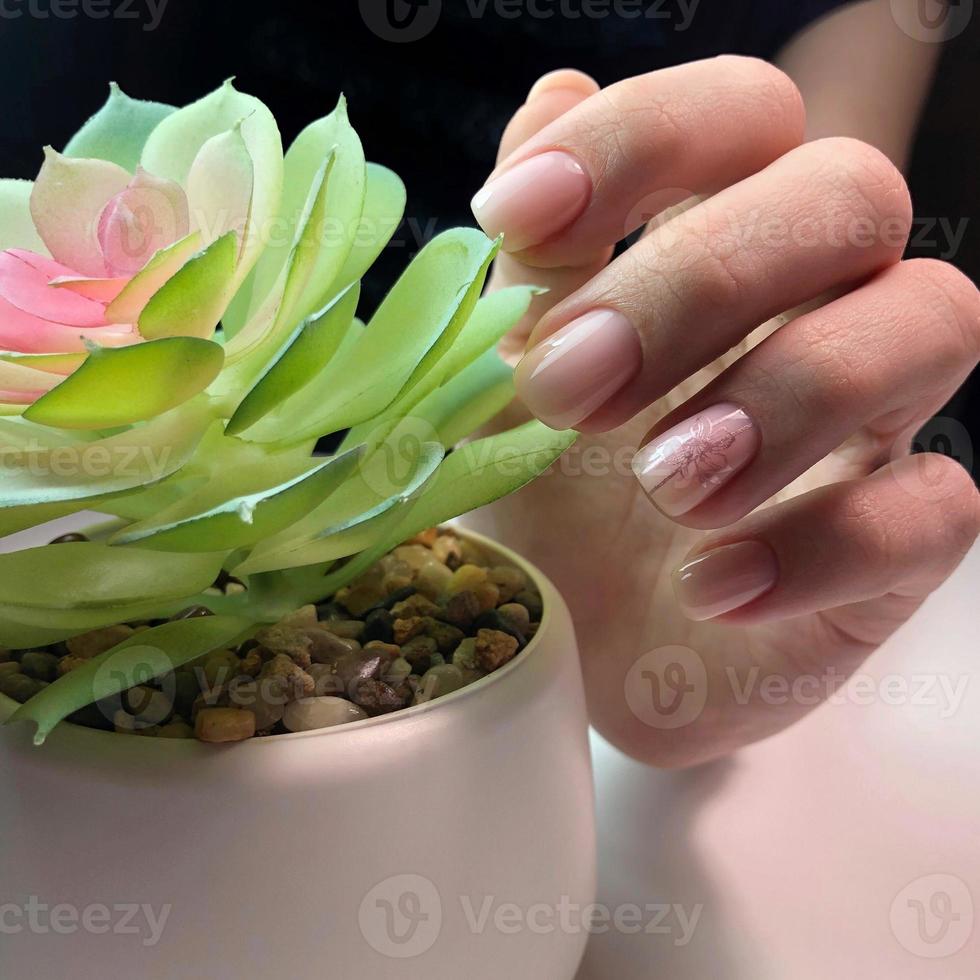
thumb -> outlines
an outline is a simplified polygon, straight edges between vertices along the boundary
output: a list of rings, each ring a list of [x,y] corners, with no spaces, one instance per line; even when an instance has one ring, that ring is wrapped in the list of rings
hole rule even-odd
[[[492,292],[512,285],[531,284],[547,288],[549,292],[535,299],[527,315],[502,344],[500,353],[509,360],[516,360],[523,354],[525,343],[533,327],[549,308],[584,285],[608,262],[612,250],[604,250],[595,256],[595,261],[581,267],[545,269],[528,267],[508,254],[501,254],[496,261],[488,289]],[[561,69],[542,76],[531,89],[525,103],[514,115],[503,134],[497,158],[498,165],[535,134],[599,91],[601,86],[587,75],[574,69]]]

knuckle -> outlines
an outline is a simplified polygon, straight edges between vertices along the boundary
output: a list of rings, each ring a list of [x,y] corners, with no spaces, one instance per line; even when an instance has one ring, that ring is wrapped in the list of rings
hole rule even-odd
[[[928,465],[930,472],[930,480],[936,490],[935,499],[936,517],[939,529],[942,552],[948,555],[963,555],[970,549],[980,534],[980,493],[970,473],[955,460],[940,454],[923,454],[929,460],[919,460],[920,464]]]
[[[880,224],[887,220],[900,221],[906,235],[910,231],[913,213],[910,193],[905,178],[885,154],[871,145],[850,137],[831,137],[814,141],[804,149],[812,155],[819,173],[829,180],[838,194],[843,194],[857,213],[868,216]]]
[[[957,364],[965,357],[974,362],[980,357],[980,292],[970,278],[950,264],[936,259],[914,259],[902,263],[901,270],[913,280],[921,302],[935,320],[940,335],[928,338],[933,342],[947,340],[951,343],[951,354]]]

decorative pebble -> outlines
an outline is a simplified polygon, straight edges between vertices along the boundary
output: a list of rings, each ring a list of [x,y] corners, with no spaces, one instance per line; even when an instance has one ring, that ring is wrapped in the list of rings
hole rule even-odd
[[[19,663],[13,661],[0,663],[0,678],[7,676],[15,675],[21,673],[21,668]]]
[[[394,618],[393,613],[384,608],[373,610],[367,614],[365,621],[365,627],[361,638],[363,642],[379,641],[390,643],[393,638],[393,628]]]
[[[441,619],[457,627],[465,630],[469,628],[481,610],[481,601],[473,591],[467,590],[454,594],[448,598],[440,615]]]
[[[68,640],[66,644],[68,652],[72,655],[84,660],[91,659],[122,643],[134,634],[133,628],[127,625],[120,624],[103,628],[86,633]]]
[[[206,708],[198,712],[195,722],[195,736],[202,741],[212,743],[225,743],[245,740],[254,736],[256,729],[256,716],[248,710],[235,708]]]
[[[29,677],[21,672],[0,677],[0,692],[20,703],[24,703],[47,686],[45,682]]]
[[[141,686],[128,690],[123,699],[125,708],[140,723],[147,725],[159,725],[166,721],[173,712],[173,702],[164,694],[146,686]]]
[[[313,695],[315,684],[313,677],[297,665],[287,656],[283,654],[278,654],[269,661],[263,669],[260,679],[270,681],[275,685],[279,685],[278,692],[288,700],[292,700]]]
[[[453,572],[463,564],[462,549],[459,538],[451,534],[438,535],[436,540],[431,546],[433,555]]]
[[[319,730],[368,718],[367,713],[360,707],[342,698],[330,696],[301,699],[291,703],[287,706],[282,720],[285,728],[292,732],[299,732]]]
[[[486,569],[470,564],[464,564],[455,571],[449,584],[447,591],[449,595],[464,591],[474,591],[476,587],[486,582],[488,574]]]
[[[167,739],[193,739],[195,735],[195,731],[193,727],[184,721],[174,721],[166,725],[160,727],[157,732],[157,737]]]
[[[310,655],[314,664],[334,663],[337,659],[345,654],[358,651],[362,645],[356,640],[340,637],[326,630],[320,629],[309,629],[306,634],[311,641]]]
[[[497,611],[498,617],[522,635],[526,635],[530,624],[530,615],[526,607],[518,603],[507,603],[498,607]]]
[[[489,570],[489,581],[498,587],[499,593],[499,602],[508,603],[520,592],[526,588],[527,579],[525,575],[520,569],[510,566],[495,566]]]
[[[325,629],[335,635],[345,638],[359,640],[364,632],[365,624],[362,620],[348,620],[330,620],[320,623],[321,628]]]
[[[420,570],[415,581],[415,586],[418,592],[433,601],[437,600],[446,590],[452,578],[452,572],[447,566],[437,561],[432,561]]]
[[[369,679],[359,681],[351,685],[350,691],[352,700],[370,715],[375,716],[392,712],[407,706],[411,700],[412,692],[405,684],[396,688],[389,685],[380,680]]]
[[[514,600],[527,608],[532,622],[536,621],[540,621],[543,611],[543,605],[541,595],[535,591],[526,589],[514,596]]]
[[[476,647],[477,661],[482,670],[492,672],[498,669],[511,660],[516,655],[518,648],[518,640],[508,633],[497,630],[485,629],[480,629],[476,638]]]
[[[267,679],[263,681],[253,680],[233,685],[228,695],[233,706],[246,709],[252,713],[255,718],[256,731],[270,729],[282,720],[286,706],[286,700],[282,692],[281,686]]]
[[[314,642],[308,634],[309,624],[305,624],[307,631],[293,626],[278,625],[265,628],[259,631],[255,638],[258,643],[272,653],[288,656],[296,665],[302,668],[309,667],[312,662],[311,652]],[[315,612],[315,607],[308,607]]]
[[[464,686],[463,677],[459,667],[452,664],[447,664],[431,668],[422,678],[421,686],[414,700],[417,705],[446,695],[460,689]]]

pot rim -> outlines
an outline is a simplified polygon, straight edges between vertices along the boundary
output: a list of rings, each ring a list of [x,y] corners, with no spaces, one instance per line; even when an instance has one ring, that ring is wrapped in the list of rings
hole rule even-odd
[[[521,652],[503,667],[456,691],[442,697],[380,716],[309,731],[250,738],[239,742],[210,746],[195,739],[170,739],[148,738],[98,730],[63,721],[56,726],[49,737],[60,731],[71,731],[76,738],[93,740],[97,744],[118,743],[118,739],[126,738],[128,748],[135,742],[144,742],[146,748],[155,752],[170,750],[171,754],[227,749],[245,750],[246,746],[277,745],[286,741],[354,734],[383,726],[409,722],[423,715],[457,703],[465,698],[482,695],[523,666],[549,629],[553,615],[553,606],[559,595],[552,583],[537,567],[509,548],[480,533],[458,525],[448,524],[439,526],[451,527],[458,536],[472,540],[521,569],[535,584],[545,599],[540,626],[536,634]],[[21,705],[0,692],[0,727],[6,727],[12,715]],[[86,525],[90,529],[102,525]],[[36,751],[43,752],[43,744]]]

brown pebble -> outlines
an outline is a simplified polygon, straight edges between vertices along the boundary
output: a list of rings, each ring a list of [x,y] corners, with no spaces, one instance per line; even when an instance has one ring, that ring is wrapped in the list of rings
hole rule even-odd
[[[363,634],[365,627],[365,623],[360,620],[321,620],[320,627],[339,637],[358,640]]]
[[[479,584],[474,588],[473,593],[477,598],[479,602],[481,612],[486,612],[495,609],[500,599],[500,592],[497,586],[488,581]]]
[[[438,652],[438,644],[432,636],[421,635],[413,638],[401,648],[401,656],[410,663],[417,673],[428,669],[432,655]]]
[[[461,546],[458,538],[450,534],[445,534],[439,536],[432,546],[432,553],[441,562],[452,570],[458,569],[463,563]]]
[[[298,666],[305,669],[311,665],[312,661],[311,652],[315,643],[306,631],[289,626],[277,625],[262,629],[255,636],[256,641],[275,655],[286,655]]]
[[[256,729],[256,717],[249,710],[234,708],[206,708],[199,712],[196,719],[194,733],[198,740],[210,743],[224,743],[245,740],[254,736]]]
[[[426,623],[426,618],[419,616],[412,616],[407,618],[402,618],[396,619],[393,625],[394,644],[401,646],[410,640],[425,631]]]
[[[464,630],[468,630],[481,610],[481,603],[479,598],[473,591],[463,591],[449,597],[444,607],[440,613],[439,618]]]
[[[487,569],[476,565],[464,564],[455,571],[449,583],[447,591],[450,595],[463,591],[474,591],[480,585],[487,581]]]
[[[418,572],[414,584],[419,593],[434,601],[440,598],[445,592],[452,577],[452,572],[447,566],[433,559]]]
[[[407,545],[415,544],[424,546],[431,549],[439,537],[438,528],[433,527],[421,532],[417,534],[406,543]]]
[[[520,592],[526,588],[527,578],[521,570],[510,566],[495,566],[489,570],[489,581],[496,585],[500,594],[499,603],[509,603]]]
[[[540,595],[536,590],[526,589],[517,594],[514,598],[514,601],[519,603],[527,608],[532,622],[536,621],[540,621],[543,611],[543,603]]]
[[[465,635],[463,631],[455,626],[426,616],[425,623],[425,635],[432,637],[436,641],[440,654],[449,655],[454,651]]]
[[[423,594],[417,593],[391,607],[391,613],[396,618],[408,618],[420,616],[437,616],[440,610],[439,606]]]
[[[166,725],[160,727],[157,732],[157,737],[167,739],[193,739],[195,734],[194,728],[187,723],[181,720],[175,720]]]
[[[287,701],[313,695],[315,684],[313,677],[303,669],[298,666],[287,656],[283,654],[278,654],[266,664],[260,676],[261,680],[268,680],[281,685],[281,691]]]
[[[480,668],[488,672],[492,672],[498,669],[514,658],[518,649],[518,640],[509,634],[497,630],[479,629],[476,639],[476,652],[477,662]]]
[[[134,630],[128,625],[115,625],[94,630],[68,640],[66,644],[69,654],[80,659],[86,660],[91,659],[122,643],[134,634]]]
[[[397,688],[392,687],[380,680],[369,679],[353,683],[351,690],[351,700],[373,716],[390,713],[406,706],[412,697],[411,689],[406,685],[402,685]]]
[[[522,634],[526,636],[530,623],[530,616],[526,607],[518,603],[507,603],[500,606],[497,610],[498,615],[510,626]]]

